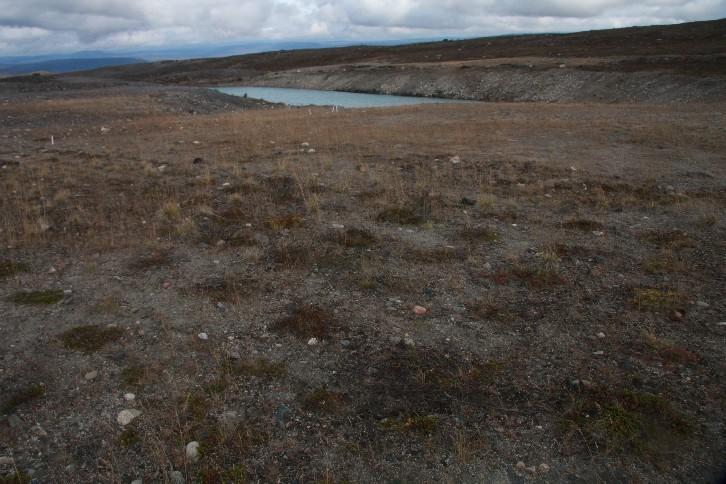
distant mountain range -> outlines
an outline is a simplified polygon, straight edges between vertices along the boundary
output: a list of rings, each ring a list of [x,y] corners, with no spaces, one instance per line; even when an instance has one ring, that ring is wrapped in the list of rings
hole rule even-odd
[[[5,58],[0,58],[0,74],[9,75],[27,74],[36,72],[61,73],[80,71],[99,68],[141,63],[146,62],[139,58],[117,57],[101,57],[99,58],[67,58],[33,61],[7,62],[11,59]]]

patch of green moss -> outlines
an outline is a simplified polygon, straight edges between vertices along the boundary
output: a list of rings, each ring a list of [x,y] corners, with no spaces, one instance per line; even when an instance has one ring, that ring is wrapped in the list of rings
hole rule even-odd
[[[64,346],[69,349],[90,353],[100,350],[106,345],[120,339],[124,333],[124,329],[117,327],[104,327],[97,325],[87,325],[73,328],[62,334],[60,338]]]
[[[212,395],[217,394],[222,394],[227,389],[229,385],[229,381],[223,376],[223,377],[216,379],[204,386],[206,392]]]
[[[432,435],[438,429],[438,418],[434,415],[412,415],[410,416],[395,418],[387,418],[382,420],[379,425],[383,430],[403,432],[412,432],[425,435]]]
[[[31,482],[31,477],[27,475],[24,471],[16,470],[12,474],[4,476],[0,476],[0,484],[27,484]]]
[[[9,277],[13,276],[22,272],[26,272],[28,270],[28,266],[25,264],[6,259],[0,259],[0,280]]]
[[[1,409],[3,414],[8,414],[14,411],[18,407],[24,404],[28,403],[41,397],[45,394],[45,389],[43,385],[33,383],[22,387],[10,395],[10,396],[7,400],[3,402]]]
[[[263,358],[257,358],[259,359],[243,361],[236,365],[229,368],[230,372],[235,375],[255,377],[270,380],[284,377],[288,371],[283,363],[270,361]]]
[[[672,452],[693,434],[694,427],[685,416],[676,410],[662,397],[646,392],[634,392],[629,390],[611,391],[598,387],[579,397],[566,414],[566,428],[585,436],[595,448],[601,448],[607,453],[621,454],[632,453],[637,456],[657,458],[664,454]]]
[[[49,305],[56,304],[64,299],[64,294],[62,290],[45,290],[41,291],[21,291],[17,292],[11,296],[10,301],[16,304],[31,305]]]
[[[122,432],[119,437],[119,444],[126,448],[130,448],[136,446],[140,441],[140,435],[137,429],[133,426],[127,426]]]
[[[633,303],[639,310],[656,311],[662,311],[676,308],[684,303],[686,299],[684,295],[676,291],[668,289],[646,288],[635,288],[633,291]]]
[[[418,225],[423,223],[424,219],[411,209],[404,207],[392,207],[382,210],[377,216],[377,221],[382,222],[395,223],[401,225]]]
[[[198,471],[194,482],[198,482],[201,484],[216,484],[220,483],[229,484],[246,484],[248,481],[247,472],[244,466],[239,464],[237,464],[228,469],[219,469],[215,467],[204,467]]]

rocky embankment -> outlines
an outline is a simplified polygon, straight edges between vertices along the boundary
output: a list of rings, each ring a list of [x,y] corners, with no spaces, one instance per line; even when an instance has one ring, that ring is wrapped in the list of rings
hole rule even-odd
[[[613,72],[571,68],[563,64],[554,68],[541,69],[535,66],[500,66],[492,68],[472,68],[464,65],[455,67],[401,66],[394,65],[315,68],[270,73],[260,76],[243,78],[243,82],[260,86],[317,89],[463,99],[484,101],[597,102],[710,102],[726,100],[726,81],[720,77],[692,76],[662,71]]]

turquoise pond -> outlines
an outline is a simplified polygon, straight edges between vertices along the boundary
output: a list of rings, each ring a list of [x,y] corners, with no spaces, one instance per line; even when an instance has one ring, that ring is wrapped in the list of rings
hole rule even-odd
[[[466,101],[437,98],[385,95],[301,89],[261,87],[221,87],[215,89],[226,94],[238,96],[247,96],[251,98],[260,99],[275,103],[281,103],[293,106],[337,106],[345,108],[360,108],[385,107],[425,104],[452,103],[461,103]]]

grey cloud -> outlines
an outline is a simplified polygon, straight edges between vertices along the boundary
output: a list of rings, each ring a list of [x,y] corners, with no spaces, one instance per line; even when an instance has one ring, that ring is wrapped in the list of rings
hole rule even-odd
[[[132,47],[239,39],[262,38],[268,39],[325,37],[338,39],[391,38],[422,36],[463,36],[521,32],[562,31],[719,18],[726,16],[726,0],[376,0],[0,0],[0,54],[66,49]]]

